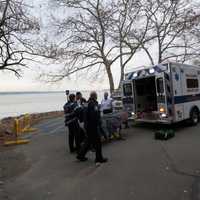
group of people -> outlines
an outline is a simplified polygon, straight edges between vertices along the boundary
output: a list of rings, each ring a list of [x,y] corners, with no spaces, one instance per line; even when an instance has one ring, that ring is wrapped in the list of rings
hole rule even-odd
[[[72,153],[76,152],[77,156],[76,158],[80,161],[86,161],[87,159],[86,155],[89,150],[94,150],[96,154],[95,164],[107,162],[108,159],[103,157],[102,152],[101,135],[98,133],[101,128],[101,108],[98,103],[97,98],[97,93],[93,91],[93,92],[89,93],[91,94],[87,102],[85,98],[83,98],[81,93],[77,91],[76,95],[71,93],[68,98],[68,102],[64,105],[65,119],[65,124],[68,128],[69,140],[68,138],[70,152]],[[102,103],[104,112],[111,112],[108,104],[112,102],[109,99],[109,101]],[[107,92],[104,96],[108,96]]]

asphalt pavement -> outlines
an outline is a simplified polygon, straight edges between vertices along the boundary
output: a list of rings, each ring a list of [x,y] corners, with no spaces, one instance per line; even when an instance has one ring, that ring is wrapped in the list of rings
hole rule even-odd
[[[108,158],[109,162],[96,167],[94,163],[94,153],[89,152],[87,156],[90,160],[82,163],[77,161],[74,155],[69,153],[67,146],[66,127],[65,129],[62,117],[45,121],[37,125],[38,131],[28,136],[31,140],[30,144],[7,148],[0,152],[0,170],[3,171],[0,177],[0,199],[17,200],[120,200],[200,200],[200,125],[193,127],[187,127],[184,123],[175,127],[176,135],[175,137],[167,141],[154,140],[154,133],[160,126],[141,124],[122,130],[123,136],[127,139],[122,141],[114,141],[103,145],[103,155]]]

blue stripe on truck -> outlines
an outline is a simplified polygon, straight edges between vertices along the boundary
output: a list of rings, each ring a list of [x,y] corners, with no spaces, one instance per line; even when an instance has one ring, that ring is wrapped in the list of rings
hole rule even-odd
[[[185,103],[190,102],[196,101],[200,100],[200,94],[194,94],[196,95],[191,95],[177,96],[174,97],[174,103],[177,104]]]

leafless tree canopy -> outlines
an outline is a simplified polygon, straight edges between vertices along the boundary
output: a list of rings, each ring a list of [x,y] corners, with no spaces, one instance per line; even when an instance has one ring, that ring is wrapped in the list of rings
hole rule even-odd
[[[66,61],[65,66],[61,73],[48,75],[54,80],[59,80],[76,72],[82,70],[93,67],[104,67],[106,71],[108,76],[111,89],[112,91],[114,88],[114,83],[112,74],[111,69],[112,64],[119,58],[119,54],[117,55],[115,54],[117,47],[111,40],[110,34],[113,27],[114,23],[113,17],[116,11],[116,7],[111,3],[107,3],[107,1],[99,1],[101,0],[94,1],[90,0],[76,1],[72,1],[62,1],[62,6],[69,8],[74,11],[73,15],[62,21],[57,23],[59,33],[64,39],[61,43],[59,50],[57,52],[58,57]]]
[[[121,83],[124,77],[124,72],[125,68],[127,65],[132,59],[137,52],[144,48],[145,43],[151,44],[152,40],[154,40],[156,36],[152,34],[152,28],[150,25],[150,17],[145,14],[143,6],[143,1],[137,1],[124,0],[122,1],[118,1],[116,5],[118,9],[118,11],[116,15],[115,16],[115,27],[116,27],[112,32],[111,36],[115,39],[113,40],[115,43],[119,43],[120,61],[120,67],[121,71],[120,82]],[[123,52],[128,52],[128,54],[124,56],[123,57]]]
[[[35,19],[30,19],[28,15],[25,11],[25,5],[24,5],[22,0],[0,0],[0,70],[7,70],[11,71],[15,73],[15,75],[20,76],[21,68],[23,66],[25,66],[24,60],[26,60],[25,55],[28,51],[28,44],[22,39],[21,35],[26,33],[30,31],[31,30],[35,30],[39,28],[38,24]]]
[[[199,24],[200,14],[193,7],[192,1],[179,0],[175,1],[169,0],[143,0],[143,9],[145,14],[150,20],[149,27],[150,33],[154,38],[153,42],[155,48],[151,48],[152,43],[147,43],[143,45],[143,49],[146,53],[150,60],[152,64],[156,63],[160,63],[169,60],[175,60],[178,62],[183,62],[187,61],[191,59],[195,56],[198,56],[200,48],[197,44],[196,38],[193,37],[191,33],[195,26],[198,21]],[[156,58],[153,57],[152,51],[156,51]]]
[[[138,52],[143,51],[147,56],[151,64],[162,63],[160,62],[171,61],[185,62],[194,59],[199,56],[200,51],[199,38],[199,28],[200,14],[194,5],[193,1],[178,0],[174,1],[170,0],[102,0],[58,0],[56,7],[66,8],[66,13],[70,11],[69,15],[62,19],[58,17],[54,16],[54,23],[57,34],[63,40],[58,43],[52,44],[45,50],[47,54],[46,56],[65,63],[65,66],[47,74],[46,78],[51,81],[58,81],[75,73],[81,70],[97,68],[106,70],[110,86],[112,92],[114,88],[114,83],[112,70],[115,70],[118,66],[121,71],[121,75],[120,82],[124,77],[124,70],[128,63],[133,61],[134,55]]]
[[[57,59],[65,60],[65,67],[56,73],[52,73],[48,74],[47,78],[53,81],[58,81],[78,71],[95,67],[104,68],[107,74],[110,86],[110,90],[114,91],[114,84],[111,66],[114,70],[116,66],[116,62],[120,60],[121,76],[121,80],[123,79],[125,66],[131,59],[136,52],[140,48],[140,44],[138,41],[143,41],[146,30],[137,35],[137,40],[134,38],[130,39],[129,35],[136,30],[135,24],[138,19],[139,21],[140,6],[137,0],[110,1],[102,0],[104,1],[96,0],[85,0],[77,1],[63,0],[59,1],[64,8],[73,10],[73,14],[62,21],[57,20],[57,26],[58,32],[64,40],[62,41],[57,49],[56,55]]]

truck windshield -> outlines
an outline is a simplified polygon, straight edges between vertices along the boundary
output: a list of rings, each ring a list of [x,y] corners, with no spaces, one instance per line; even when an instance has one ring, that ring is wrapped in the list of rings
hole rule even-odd
[[[158,78],[157,81],[157,92],[160,93],[164,93],[164,89],[163,78]]]
[[[123,88],[124,96],[132,96],[132,84],[131,83],[127,83],[123,85]]]

